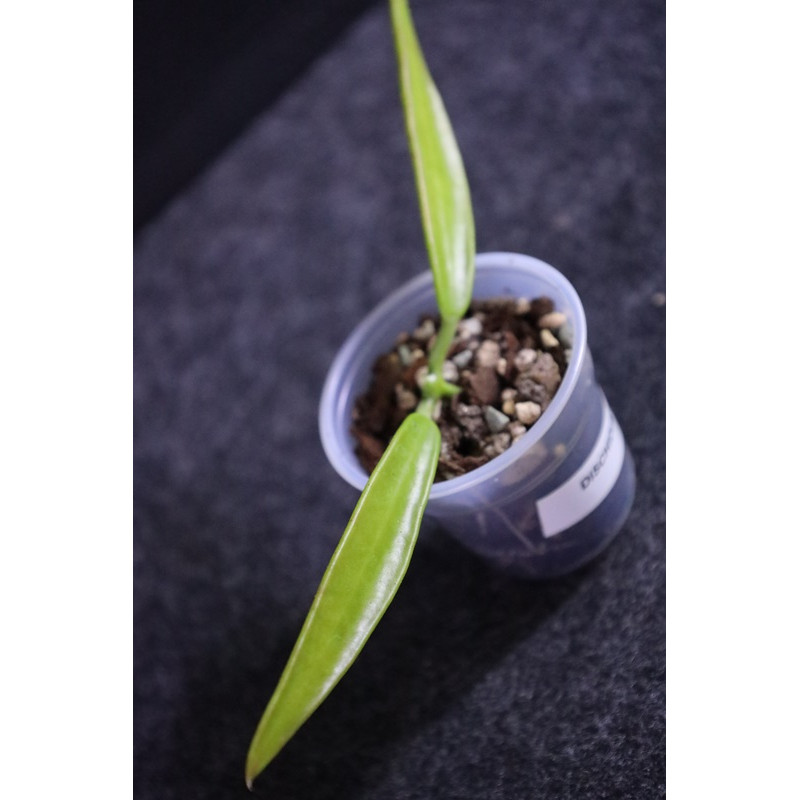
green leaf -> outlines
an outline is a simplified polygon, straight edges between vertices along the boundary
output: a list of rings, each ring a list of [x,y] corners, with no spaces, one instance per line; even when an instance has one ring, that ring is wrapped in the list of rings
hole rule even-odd
[[[465,314],[471,299],[474,276],[475,234],[469,188],[460,153],[450,122],[438,91],[431,78],[416,35],[407,0],[391,0],[390,4],[407,132],[415,175],[425,238],[435,285],[439,310],[443,319],[458,320]]]
[[[245,775],[248,786],[327,696],[354,661],[393,598],[406,571],[416,540],[438,461],[441,437],[437,425],[424,415],[412,412],[401,425],[366,485],[344,533],[324,575],[309,613],[282,676],[257,728],[247,756]]]

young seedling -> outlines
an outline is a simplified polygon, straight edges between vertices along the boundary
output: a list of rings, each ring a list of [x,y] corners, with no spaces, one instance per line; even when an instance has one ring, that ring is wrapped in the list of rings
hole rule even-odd
[[[418,407],[402,423],[370,477],[327,568],[287,664],[255,732],[246,760],[245,776],[248,787],[328,695],[355,660],[393,598],[407,570],[436,471],[442,437],[432,415],[437,399],[461,391],[443,378],[443,365],[458,323],[470,305],[474,276],[475,240],[470,194],[462,160],[444,105],[431,78],[416,35],[407,0],[389,0],[407,134],[415,175],[427,251],[434,281],[441,326],[429,359],[429,369]]]

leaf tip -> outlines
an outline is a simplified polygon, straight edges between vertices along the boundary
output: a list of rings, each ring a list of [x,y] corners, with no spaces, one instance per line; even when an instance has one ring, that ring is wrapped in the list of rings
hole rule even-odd
[[[251,750],[248,754],[245,767],[245,782],[247,787],[250,792],[253,792],[253,784],[255,779],[263,769],[263,767],[257,764]]]

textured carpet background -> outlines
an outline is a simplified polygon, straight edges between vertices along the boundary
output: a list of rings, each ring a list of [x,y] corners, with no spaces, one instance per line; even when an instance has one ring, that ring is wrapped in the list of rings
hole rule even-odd
[[[505,2],[432,0],[412,4],[422,42],[456,130],[472,186],[479,250],[512,250],[541,257],[565,273],[583,298],[597,373],[634,453],[639,483],[636,503],[624,529],[602,556],[574,576],[528,584],[499,575],[427,523],[406,580],[386,616],[351,672],[256,785],[259,795],[280,798],[651,798],[665,795],[665,310],[653,297],[664,290],[664,10],[662,2]],[[136,237],[134,266],[135,792],[137,798],[244,798],[243,765],[249,739],[284,664],[326,564],[357,498],[326,463],[316,429],[316,409],[327,366],[350,329],[387,293],[427,267],[398,96],[388,14],[381,4],[368,12],[175,201]]]

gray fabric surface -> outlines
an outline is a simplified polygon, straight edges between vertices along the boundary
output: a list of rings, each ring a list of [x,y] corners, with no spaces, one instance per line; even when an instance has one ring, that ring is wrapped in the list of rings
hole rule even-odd
[[[627,524],[605,553],[577,574],[533,584],[499,575],[428,523],[397,598],[351,672],[257,783],[258,795],[287,798],[653,798],[665,794],[665,309],[653,299],[664,285],[664,8],[660,2],[437,2],[412,3],[420,35],[461,145],[473,192],[479,250],[509,250],[538,256],[562,270],[583,297],[597,373],[636,459],[639,492]],[[135,793],[138,798],[244,798],[244,754],[357,496],[324,460],[316,425],[317,404],[328,364],[351,328],[387,293],[427,267],[398,97],[388,14],[382,4],[368,13],[136,240],[134,259],[134,377]]]

